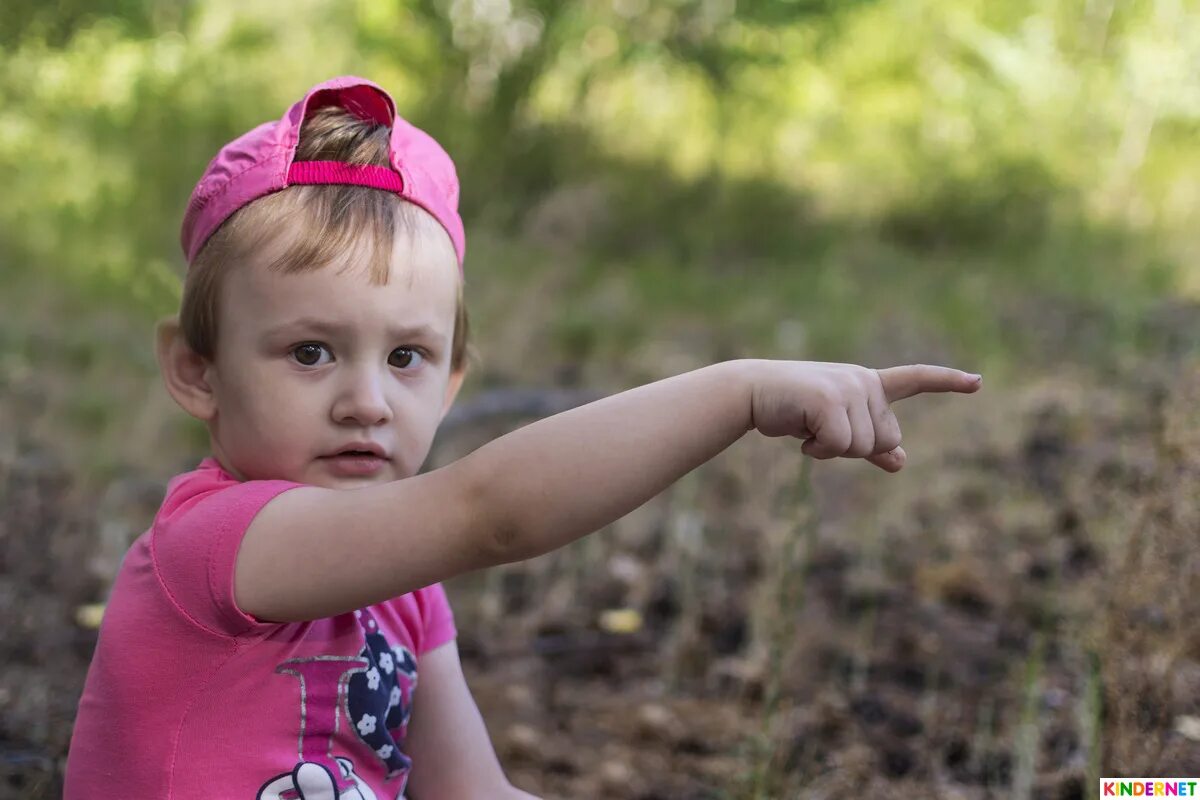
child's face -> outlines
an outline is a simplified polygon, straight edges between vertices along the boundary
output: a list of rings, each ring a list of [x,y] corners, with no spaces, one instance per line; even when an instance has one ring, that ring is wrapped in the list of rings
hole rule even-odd
[[[371,285],[365,269],[356,263],[339,275],[340,264],[292,276],[273,272],[258,264],[239,265],[225,276],[220,302],[217,355],[207,374],[217,409],[209,424],[215,458],[238,478],[287,479],[332,488],[352,488],[414,476],[426,458],[437,427],[461,383],[462,375],[449,370],[460,271],[448,242],[412,246],[400,236],[386,285]],[[356,464],[330,456],[366,442],[380,446],[386,458]]]

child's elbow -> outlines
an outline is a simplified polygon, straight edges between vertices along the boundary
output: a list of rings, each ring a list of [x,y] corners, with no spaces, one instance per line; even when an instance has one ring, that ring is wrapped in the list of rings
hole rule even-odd
[[[541,554],[530,547],[529,539],[524,522],[511,506],[494,478],[472,464],[469,457],[455,463],[463,468],[464,496],[470,504],[470,525],[473,532],[470,538],[483,550],[484,567],[521,561]]]

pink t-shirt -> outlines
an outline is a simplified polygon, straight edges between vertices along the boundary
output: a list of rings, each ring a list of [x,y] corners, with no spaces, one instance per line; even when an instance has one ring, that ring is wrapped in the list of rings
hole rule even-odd
[[[173,477],[152,526],[132,544],[113,586],[75,721],[66,771],[65,800],[263,798],[371,798],[392,800],[402,797],[411,762],[402,751],[422,654],[456,636],[452,613],[440,583],[354,612],[301,623],[263,622],[239,609],[233,595],[234,564],[242,537],[258,510],[279,493],[304,484],[281,480],[238,481],[208,457],[194,471]],[[327,560],[329,569],[352,569],[354,561],[333,553],[312,555]]]

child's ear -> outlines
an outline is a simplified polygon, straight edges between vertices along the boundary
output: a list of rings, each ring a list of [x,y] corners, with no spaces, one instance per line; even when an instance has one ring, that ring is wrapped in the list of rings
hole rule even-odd
[[[461,369],[451,371],[447,385],[446,392],[442,414],[442,419],[448,413],[457,396],[466,376],[467,368],[465,364]]]
[[[156,356],[166,388],[177,404],[192,416],[204,421],[211,421],[216,415],[215,396],[207,378],[208,362],[189,347],[185,339],[177,315],[161,319],[156,328]]]

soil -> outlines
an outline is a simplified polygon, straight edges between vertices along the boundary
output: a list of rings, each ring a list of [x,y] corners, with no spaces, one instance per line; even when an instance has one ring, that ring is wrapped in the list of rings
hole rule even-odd
[[[1200,595],[1193,591],[1200,561],[1200,364],[1178,359],[1102,377],[1061,371],[1015,387],[988,386],[970,405],[944,397],[920,415],[901,416],[911,465],[894,477],[861,462],[807,462],[786,442],[749,437],[607,530],[545,557],[449,581],[466,674],[509,777],[518,786],[547,797],[669,799],[779,797],[1084,798],[1101,775],[1200,775]],[[96,635],[86,607],[102,602],[122,552],[153,516],[168,475],[124,473],[99,492],[88,489],[48,448],[12,444],[0,454],[0,771],[0,798],[58,798],[71,724]],[[500,432],[484,422],[440,442],[433,462],[444,463]]]

